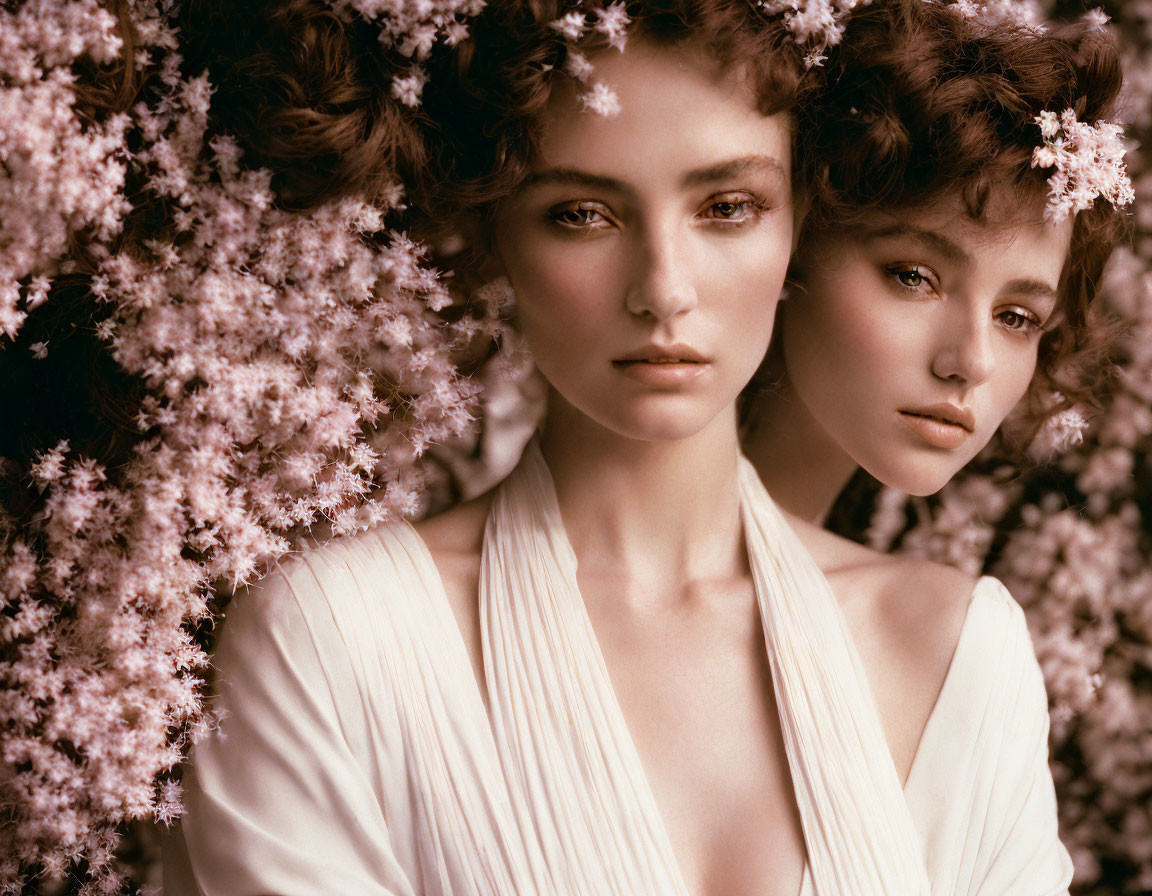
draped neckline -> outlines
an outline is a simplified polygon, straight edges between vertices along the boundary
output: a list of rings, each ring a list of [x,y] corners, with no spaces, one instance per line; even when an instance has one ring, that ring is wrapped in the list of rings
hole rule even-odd
[[[563,526],[551,477],[536,442],[496,494],[485,527],[480,590],[481,644],[490,728],[507,782],[518,794],[522,825],[533,825],[549,875],[577,874],[572,880],[553,879],[558,892],[646,893],[688,894],[663,821],[616,696],[576,583],[574,554]],[[837,602],[812,558],[768,496],[750,463],[740,458],[741,513],[789,765],[807,851],[801,893],[812,883],[819,894],[843,892],[928,894],[927,874],[903,791],[914,779],[936,709],[923,730],[904,787],[900,784],[863,671]],[[460,627],[455,626],[454,646],[470,673],[473,669]],[[589,881],[589,860],[607,876]],[[949,667],[937,705],[953,679]],[[477,700],[483,700],[480,682],[471,674]],[[809,693],[813,679],[821,692]],[[447,605],[442,579],[438,590]]]

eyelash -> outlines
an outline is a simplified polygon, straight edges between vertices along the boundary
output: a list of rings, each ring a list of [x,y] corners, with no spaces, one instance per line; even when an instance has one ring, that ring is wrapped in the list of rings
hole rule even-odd
[[[1039,318],[1031,312],[1021,307],[1012,307],[999,312],[997,317],[1009,332],[1018,333],[1025,335],[1030,335],[1043,329],[1043,325]],[[1005,316],[1011,316],[1019,319],[1022,324],[1015,326],[1009,326],[1002,321]]]
[[[719,206],[730,206],[745,209],[745,214],[739,218],[721,217],[710,217],[710,220],[720,221],[726,226],[741,226],[755,221],[764,213],[770,210],[769,204],[754,196],[739,194],[735,197],[729,198],[722,196],[710,199],[707,208],[714,210]]]
[[[997,312],[996,317],[1008,332],[1029,336],[1043,329],[1043,322],[1033,313],[1019,305]],[[925,286],[935,292],[936,288],[931,273],[925,269],[912,265],[894,265],[885,269],[904,290],[919,291]],[[920,278],[921,282],[913,286],[904,282],[902,276],[913,275]],[[1004,317],[1018,318],[1019,323],[1011,325],[1004,322]]]
[[[900,264],[890,266],[886,268],[887,273],[896,281],[899,286],[906,290],[913,291],[919,291],[925,286],[936,291],[931,273],[925,269],[914,265]],[[913,275],[920,278],[921,282],[915,285],[906,284],[901,278],[906,275]]]
[[[589,232],[600,229],[602,225],[610,222],[608,212],[597,207],[597,203],[580,201],[551,208],[547,214],[549,220],[564,229],[577,232]],[[735,198],[712,197],[703,208],[713,212],[720,206],[728,206],[745,211],[739,217],[705,216],[706,220],[718,222],[719,226],[735,228],[747,225],[759,219],[761,215],[772,209],[769,204],[753,196],[741,194]],[[602,221],[589,220],[591,215],[597,215]],[[573,216],[579,220],[571,220]]]
[[[599,224],[585,218],[578,221],[564,221],[565,216],[596,215],[606,222],[608,217],[593,204],[584,202],[575,202],[566,204],[549,210],[548,218],[562,228],[575,231],[585,231],[593,229],[599,229]]]

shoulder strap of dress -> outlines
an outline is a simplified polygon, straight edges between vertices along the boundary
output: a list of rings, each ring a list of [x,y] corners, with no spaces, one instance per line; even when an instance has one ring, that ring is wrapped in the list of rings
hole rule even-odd
[[[578,588],[575,555],[564,528],[550,474],[535,439],[514,472],[501,485],[491,507],[484,538],[480,588],[482,640],[493,730],[503,758],[510,766],[509,778],[520,782],[553,882],[547,893],[593,893],[599,896],[684,896],[687,892],[672,847],[620,708]]]
[[[740,487],[744,526],[784,740],[816,890],[822,896],[851,893],[861,896],[928,896],[930,889],[919,839],[901,787],[867,680],[842,612],[821,570],[770,498],[750,463],[741,459]]]

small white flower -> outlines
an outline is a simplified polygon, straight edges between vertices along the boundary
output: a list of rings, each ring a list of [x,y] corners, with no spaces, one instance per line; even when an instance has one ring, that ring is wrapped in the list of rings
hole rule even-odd
[[[626,29],[630,22],[622,2],[615,2],[597,12],[598,19],[595,25],[594,30],[605,35],[610,45],[621,51],[625,48],[627,37]]]
[[[1029,453],[1037,460],[1046,461],[1083,442],[1085,433],[1089,426],[1089,421],[1081,407],[1074,406],[1060,410],[1047,418],[1029,447]],[[1063,401],[1063,396],[1056,392],[1052,397],[1054,402]]]
[[[1055,137],[1060,131],[1059,119],[1055,112],[1045,110],[1040,113],[1036,120],[1041,130],[1042,135],[1046,140]]]
[[[594,69],[592,64],[585,55],[577,51],[570,51],[567,56],[564,68],[565,72],[578,80],[587,83],[590,79]]]
[[[39,341],[30,345],[29,348],[33,356],[37,359],[43,359],[47,357],[47,342]]]
[[[1086,24],[1098,30],[1104,31],[1111,18],[1101,9],[1096,8],[1089,11],[1083,16],[1082,21]]]
[[[392,83],[391,92],[393,96],[402,103],[410,107],[418,107],[423,88],[427,81],[427,76],[423,69],[417,66],[412,68],[407,76],[395,78]]]
[[[580,100],[582,107],[586,110],[607,118],[614,118],[620,114],[621,108],[618,97],[612,89],[602,82],[597,82],[581,95]]]
[[[576,41],[583,37],[587,29],[584,12],[574,11],[550,23],[549,27],[556,31],[570,41]]]

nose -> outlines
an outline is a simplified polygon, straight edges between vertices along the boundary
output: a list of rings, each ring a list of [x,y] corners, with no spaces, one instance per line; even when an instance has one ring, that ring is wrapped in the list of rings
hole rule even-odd
[[[696,307],[698,298],[690,272],[691,267],[688,248],[682,245],[672,231],[654,231],[646,234],[637,249],[632,283],[626,297],[627,310],[638,316],[650,315],[658,321],[667,320]]]
[[[945,323],[945,333],[932,361],[932,372],[937,378],[958,382],[966,387],[972,387],[987,381],[993,373],[995,362],[991,322],[971,316],[964,320],[953,320]]]

